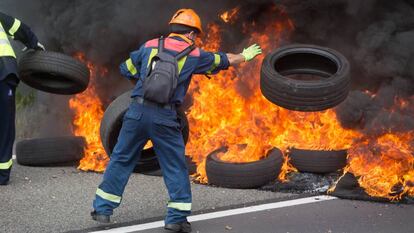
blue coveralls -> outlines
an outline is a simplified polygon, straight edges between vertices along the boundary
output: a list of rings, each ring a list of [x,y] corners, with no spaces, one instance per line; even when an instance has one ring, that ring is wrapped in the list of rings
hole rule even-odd
[[[4,14],[0,12],[0,185],[6,185],[9,180],[12,163],[12,150],[15,137],[15,91],[19,81],[18,79],[16,57],[8,39],[9,36],[25,44],[29,48],[36,48],[37,46],[38,40],[29,27],[19,21],[19,20]]]
[[[185,157],[185,147],[176,110],[141,104],[133,100],[125,116],[118,140],[111,157],[102,181],[97,190],[93,206],[98,214],[113,215],[113,209],[120,205],[123,193],[129,177],[141,155],[141,151],[147,142],[151,140],[162,170],[165,183],[169,193],[168,212],[165,220],[166,224],[186,222],[186,218],[191,212],[191,205],[192,201],[190,184]],[[197,48],[189,55],[178,62],[180,74],[178,87],[171,101],[172,105],[179,106],[182,102],[187,91],[193,74],[213,74],[229,67],[228,57],[223,53],[210,53]],[[150,59],[158,52],[158,39],[154,39],[141,46],[139,50],[132,52],[129,59],[120,65],[122,75],[130,79],[139,79],[131,97],[143,97],[142,83],[139,77],[146,74]],[[165,39],[165,49],[174,56],[190,45],[179,37],[170,37]]]

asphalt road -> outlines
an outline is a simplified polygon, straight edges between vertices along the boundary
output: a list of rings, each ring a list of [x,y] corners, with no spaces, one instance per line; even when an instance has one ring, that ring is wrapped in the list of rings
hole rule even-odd
[[[0,233],[23,233],[80,231],[102,227],[97,222],[92,221],[89,214],[92,209],[92,202],[96,189],[102,178],[102,174],[82,172],[73,167],[26,167],[14,163],[10,184],[6,186],[0,186]],[[112,219],[114,225],[136,224],[149,219],[161,219],[165,214],[168,197],[162,178],[133,174],[126,188],[122,205],[116,210]],[[195,212],[207,212],[229,207],[243,205],[247,203],[293,198],[298,195],[252,190],[225,189],[192,183],[193,201],[193,208]]]
[[[295,201],[285,201],[286,205],[279,205],[276,203],[272,208],[264,210],[246,213],[237,213],[233,215],[222,217],[217,217],[223,214],[217,213],[210,213],[210,216],[205,216],[199,219],[195,216],[192,226],[194,233],[306,233],[410,233],[414,232],[414,205],[401,205],[365,202],[334,199],[313,203],[295,204]],[[105,232],[108,233],[127,232],[142,233],[165,233],[162,227],[156,226],[161,224],[161,222],[142,224],[128,228],[113,229]],[[155,226],[146,230],[135,230],[151,227],[151,224]]]
[[[9,186],[0,186],[0,232],[89,232],[122,227],[140,224],[157,224],[143,231],[133,230],[128,232],[140,232],[147,233],[164,232],[162,220],[165,213],[165,204],[168,199],[162,178],[133,174],[126,189],[121,207],[116,210],[110,225],[101,225],[90,219],[91,204],[97,186],[101,180],[103,174],[79,172],[75,167],[50,167],[42,168],[26,167],[15,164]],[[196,184],[192,184],[194,214],[190,219],[193,223],[194,233],[285,233],[342,232],[346,233],[361,232],[414,233],[414,205],[405,205],[387,204],[342,200],[331,200],[304,204],[299,202],[305,197],[300,195],[251,190],[226,189]],[[275,203],[279,207],[269,209],[223,216],[217,215],[217,211],[230,211],[247,206],[263,205],[265,203]],[[292,206],[283,204],[290,200],[299,203]],[[196,219],[203,214],[210,216],[202,219]],[[119,232],[126,232],[123,227]]]

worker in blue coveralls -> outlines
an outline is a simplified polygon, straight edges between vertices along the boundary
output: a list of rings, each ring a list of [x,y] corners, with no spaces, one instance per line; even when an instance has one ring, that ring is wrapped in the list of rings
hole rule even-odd
[[[162,105],[143,98],[143,84],[142,77],[146,74],[153,57],[157,54],[159,38],[149,41],[142,45],[138,50],[131,53],[130,58],[120,65],[122,75],[136,82],[135,88],[132,93],[132,100],[129,109],[125,115],[121,131],[116,145],[111,156],[102,181],[97,190],[93,204],[94,210],[91,214],[94,220],[105,223],[110,222],[110,217],[113,213],[113,209],[120,205],[124,190],[130,176],[140,157],[140,153],[147,141],[151,139],[162,170],[165,183],[168,190],[170,199],[167,205],[168,209],[165,221],[165,229],[174,232],[191,232],[191,226],[187,219],[191,212],[192,196],[185,156],[185,146],[177,117],[176,108],[181,105],[188,89],[193,74],[215,74],[222,70],[226,70],[229,66],[249,61],[262,53],[261,47],[255,44],[246,49],[240,54],[212,53],[196,48],[177,62],[179,76],[178,85],[169,104]],[[200,17],[191,9],[181,9],[173,17],[170,23],[171,34],[164,41],[165,50],[173,56],[178,54],[194,43],[197,36],[202,30]]]
[[[44,50],[44,46],[40,44],[37,38],[30,28],[19,20],[0,12],[0,185],[7,185],[9,181],[12,164],[12,151],[15,138],[15,91],[19,81],[17,71],[17,63],[15,54],[8,37],[10,37],[23,43],[27,48],[39,50]]]

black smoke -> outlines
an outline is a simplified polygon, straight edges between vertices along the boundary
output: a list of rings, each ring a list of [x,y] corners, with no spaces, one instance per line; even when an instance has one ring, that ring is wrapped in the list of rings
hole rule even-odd
[[[100,95],[105,103],[126,89],[131,88],[127,82],[118,74],[118,65],[128,57],[128,53],[145,41],[168,32],[167,22],[175,11],[180,8],[194,8],[201,16],[205,25],[209,22],[219,22],[218,15],[225,10],[240,6],[241,12],[237,23],[224,32],[222,50],[238,52],[250,34],[243,33],[242,26],[244,22],[258,22],[253,31],[260,31],[272,18],[264,14],[274,3],[286,11],[295,23],[295,31],[290,42],[308,43],[331,47],[341,52],[349,59],[352,66],[352,91],[349,97],[336,111],[344,127],[360,129],[368,133],[380,133],[390,130],[401,131],[414,129],[414,115],[410,108],[414,104],[410,97],[414,94],[414,4],[408,0],[366,0],[362,1],[346,0],[314,0],[310,1],[296,0],[263,0],[259,1],[231,0],[226,1],[214,0],[193,1],[185,0],[121,0],[117,1],[103,0],[82,0],[64,1],[42,0],[2,0],[0,6],[3,11],[21,19],[30,25],[48,49],[71,54],[80,51],[86,53],[87,58],[96,64],[108,67],[111,72],[105,77],[100,77],[98,85]],[[395,103],[401,99],[408,101],[408,106],[395,107]],[[48,104],[47,98],[43,98],[42,104]],[[71,114],[65,109],[64,116]],[[59,99],[68,100],[64,97],[54,97]]]
[[[401,0],[397,1],[375,0],[362,1],[340,0],[333,1],[325,0],[302,1],[296,0],[284,1],[286,9],[294,18],[297,28],[293,40],[303,43],[312,43],[331,47],[341,52],[350,60],[352,67],[351,77],[353,90],[347,100],[336,109],[339,117],[344,127],[359,129],[370,135],[377,135],[386,132],[404,132],[413,130],[414,126],[413,103],[411,97],[414,93],[414,6],[413,2]],[[401,100],[405,100],[406,104],[399,104]]]

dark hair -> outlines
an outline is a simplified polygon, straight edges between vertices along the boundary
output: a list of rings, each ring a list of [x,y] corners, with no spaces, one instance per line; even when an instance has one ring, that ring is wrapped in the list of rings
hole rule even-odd
[[[180,24],[171,24],[170,27],[170,32],[173,33],[182,34],[191,33],[189,32],[193,31],[197,33],[201,33],[200,32],[197,28],[195,28],[188,26]]]

